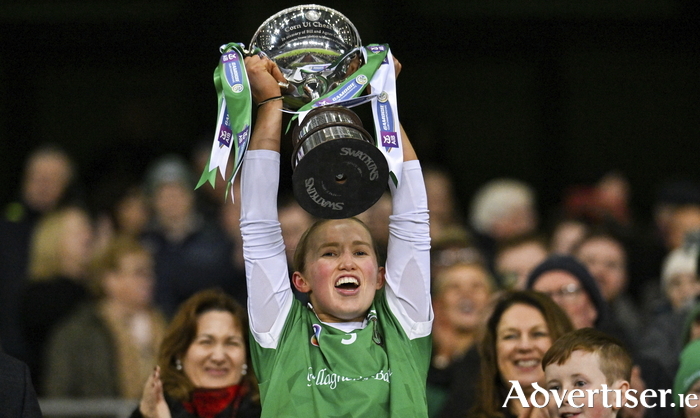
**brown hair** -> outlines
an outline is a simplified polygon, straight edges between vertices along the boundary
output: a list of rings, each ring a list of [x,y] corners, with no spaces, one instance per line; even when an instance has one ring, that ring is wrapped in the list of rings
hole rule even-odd
[[[507,396],[508,389],[503,382],[498,368],[496,347],[497,335],[497,328],[503,315],[510,307],[520,304],[529,306],[538,310],[544,318],[551,340],[554,341],[569,331],[573,330],[573,326],[564,311],[557,304],[544,294],[529,290],[522,291],[506,291],[498,298],[487,322],[483,337],[478,347],[481,358],[478,394],[476,403],[470,412],[470,416],[494,418],[501,418],[505,416],[502,410],[502,406]]]
[[[181,401],[188,401],[195,387],[187,375],[176,367],[176,361],[183,358],[196,336],[197,330],[197,320],[202,314],[213,311],[229,312],[234,318],[236,324],[240,327],[245,339],[246,347],[246,362],[248,366],[248,373],[242,377],[241,385],[246,385],[252,392],[253,398],[257,399],[257,384],[252,372],[249,353],[249,330],[246,311],[242,306],[231,297],[219,289],[209,289],[198,292],[182,303],[167,329],[159,350],[158,363],[161,369],[161,379],[163,383],[164,392],[174,399]]]
[[[95,256],[91,263],[91,275],[92,279],[90,283],[92,289],[98,297],[104,295],[103,283],[105,277],[108,273],[118,271],[120,267],[120,263],[125,256],[133,254],[147,254],[150,258],[151,254],[138,240],[131,237],[125,236],[117,236],[109,241],[106,247]]]
[[[554,363],[560,365],[566,362],[571,356],[573,352],[579,350],[598,355],[600,368],[606,378],[608,384],[612,385],[617,380],[629,381],[633,364],[631,357],[620,341],[613,337],[592,328],[583,328],[566,334],[554,342],[544,356],[542,362],[543,370],[547,366]]]
[[[589,242],[599,240],[612,242],[620,248],[623,256],[623,267],[626,267],[627,259],[627,248],[622,238],[617,235],[613,232],[601,227],[597,227],[589,230],[584,236],[572,249],[572,254],[578,257],[578,254],[582,247]]]
[[[484,275],[485,281],[489,290],[489,293],[493,293],[497,288],[496,282],[489,270],[483,263],[475,261],[473,262],[464,262],[460,261],[448,266],[445,266],[438,270],[436,274],[431,279],[431,294],[433,299],[444,291],[445,276],[454,269],[461,268],[472,268],[480,270]]]
[[[324,225],[330,222],[339,221],[338,219],[320,219],[313,223],[303,234],[299,240],[293,258],[293,270],[303,273],[306,267],[306,258],[307,254],[310,249],[309,246],[311,239],[317,230]],[[359,219],[355,217],[349,217],[351,218],[340,219],[340,220],[350,220],[358,223],[370,234],[372,249],[377,260],[379,259],[378,247],[367,225]]]

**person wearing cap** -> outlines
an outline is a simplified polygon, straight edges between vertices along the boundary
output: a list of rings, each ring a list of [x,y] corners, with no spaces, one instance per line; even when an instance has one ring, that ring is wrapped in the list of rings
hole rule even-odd
[[[661,273],[662,289],[663,289],[667,300],[670,304],[673,311],[683,311],[694,304],[695,300],[700,294],[700,278],[697,272],[699,247],[695,245],[683,246],[670,252],[664,262]]]
[[[530,274],[528,278],[526,288],[547,294],[559,305],[564,309],[576,329],[587,327],[597,327],[603,324],[606,318],[607,310],[606,304],[594,279],[585,266],[571,256],[565,255],[552,255],[536,267]]]
[[[143,242],[154,254],[156,277],[155,301],[168,317],[172,316],[179,305],[199,290],[212,287],[219,287],[242,303],[246,300],[247,294],[245,288],[244,274],[235,268],[233,262],[234,244],[212,221],[202,216],[196,207],[194,190],[196,183],[189,165],[182,157],[175,155],[166,155],[153,163],[147,172],[145,184],[153,212],[153,219],[143,236]]]
[[[696,340],[688,344],[682,352],[680,358],[680,365],[676,374],[673,389],[673,399],[675,404],[678,418],[696,418],[700,417],[700,401],[697,400],[700,396],[700,340]],[[687,401],[681,409],[679,400],[679,395],[683,395]],[[694,393],[696,400],[690,400],[686,397]]]
[[[699,253],[698,248],[693,246],[679,248],[671,252],[665,259],[661,272],[661,286],[665,291],[668,307],[656,313],[639,342],[641,352],[648,356],[655,358],[662,363],[669,374],[674,375],[678,366],[678,357],[683,348],[683,336],[688,315],[693,309],[698,292],[697,258]]]

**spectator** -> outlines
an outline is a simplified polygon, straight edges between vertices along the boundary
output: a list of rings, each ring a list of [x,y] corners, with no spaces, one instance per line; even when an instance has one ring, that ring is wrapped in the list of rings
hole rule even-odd
[[[120,237],[112,240],[94,260],[93,271],[94,288],[98,296],[96,301],[84,304],[57,327],[48,346],[44,396],[66,398],[107,397],[137,399],[141,394],[141,389],[156,362],[156,354],[165,330],[165,318],[153,307],[153,292],[155,281],[152,256],[138,241],[128,237]]]
[[[233,263],[233,242],[213,223],[201,216],[195,208],[194,182],[190,168],[182,158],[174,156],[166,156],[155,162],[148,172],[146,182],[155,218],[143,237],[144,244],[153,252],[156,265],[156,302],[168,317],[172,316],[178,305],[198,291],[210,287],[220,287],[243,303],[246,298],[245,283],[241,272],[236,270]]]
[[[486,261],[480,250],[474,246],[470,240],[467,231],[456,228],[451,230],[436,241],[431,241],[430,260],[431,277],[436,277],[440,275],[443,269],[448,268],[457,264],[476,264],[485,265]]]
[[[36,149],[27,157],[18,197],[15,201],[8,204],[0,220],[0,288],[0,339],[7,353],[27,362],[28,353],[20,329],[19,303],[28,275],[27,269],[31,236],[37,223],[42,216],[68,203],[77,201],[74,184],[76,175],[73,161],[65,151],[54,145],[42,145]]]
[[[688,315],[692,312],[697,294],[700,287],[698,283],[697,266],[698,248],[694,246],[681,247],[671,252],[665,260],[662,273],[662,287],[666,290],[667,300],[666,308],[656,313],[641,339],[639,344],[643,353],[647,356],[655,359],[663,365],[667,373],[671,376],[675,375],[678,365],[678,358],[683,348],[684,332]]]
[[[567,332],[572,331],[573,327],[567,316],[558,305],[545,295],[531,291],[508,291],[499,297],[487,322],[483,338],[478,346],[481,359],[481,369],[476,404],[469,414],[469,418],[501,418],[517,416],[524,410],[518,401],[510,402],[504,407],[510,387],[509,380],[517,380],[528,399],[534,391],[532,384],[536,383],[544,387],[544,373],[541,362],[544,355],[554,341]]]
[[[547,258],[548,254],[547,246],[544,240],[538,236],[533,234],[529,234],[509,239],[499,246],[495,258],[495,271],[500,280],[501,287],[509,289],[524,290],[526,286],[527,278],[531,271],[538,265]]]
[[[567,255],[571,255],[574,249],[588,233],[589,227],[585,222],[579,220],[566,218],[556,223],[551,234],[549,247],[552,254]]]
[[[627,292],[628,281],[627,266],[627,253],[623,243],[611,235],[603,232],[589,234],[575,249],[574,254],[587,268],[596,281],[603,297],[608,306],[611,318],[625,333],[623,340],[632,341],[642,332],[642,314]]]
[[[23,220],[35,220],[42,215],[51,211],[66,203],[73,198],[71,187],[76,176],[74,164],[70,156],[61,148],[55,145],[47,144],[35,149],[26,159],[19,200],[10,204],[6,209],[5,218],[16,223]]]
[[[548,258],[533,270],[528,278],[527,288],[546,294],[564,309],[576,329],[588,327],[595,327],[603,322],[607,312],[607,308],[594,279],[583,265],[571,256],[553,255]]]
[[[587,328],[595,328],[608,334],[619,338],[628,350],[632,352],[635,362],[630,383],[632,388],[640,393],[647,388],[662,389],[670,384],[670,375],[657,358],[639,350],[639,345],[636,334],[631,340],[624,340],[625,334],[617,323],[611,320],[607,305],[601,294],[596,282],[584,265],[571,256],[552,255],[532,272],[528,280],[528,288],[550,295],[555,302],[564,309],[576,329]],[[621,415],[627,417],[638,417],[644,413],[644,408],[639,403],[637,408],[623,408]]]
[[[232,298],[223,292],[215,290],[204,290],[195,294],[181,305],[167,330],[159,351],[157,367],[145,383],[139,406],[132,414],[132,418],[152,418],[168,416],[187,418],[255,418],[260,416],[260,407],[256,381],[249,365],[248,324],[245,309]]]
[[[445,170],[435,167],[426,167],[423,172],[427,195],[428,203],[428,207],[430,211],[431,239],[436,240],[440,239],[450,229],[456,226],[461,227],[462,221],[459,217],[460,212],[458,208],[453,182],[450,176]]]
[[[20,301],[23,334],[29,348],[27,362],[32,372],[32,379],[37,388],[41,389],[43,381],[43,354],[49,337],[55,326],[89,296],[86,281],[90,259],[92,255],[91,246],[93,234],[91,220],[86,212],[76,207],[67,207],[43,218],[35,229],[30,248],[29,281]]]
[[[12,357],[0,351],[0,405],[2,405],[2,416],[10,418],[42,418],[42,414],[31,379],[28,366],[19,360]]]
[[[433,348],[431,364],[428,374],[428,395],[429,417],[463,417],[474,401],[475,382],[478,375],[479,362],[475,347],[483,318],[491,296],[496,289],[495,282],[483,264],[472,262],[459,262],[450,266],[443,267],[433,279],[431,292],[435,317],[433,327]]]
[[[589,397],[587,403],[577,404],[568,400],[558,406],[556,402],[549,402],[548,409],[551,416],[563,416],[576,415],[594,418],[615,418],[622,407],[622,396],[626,397],[630,385],[632,362],[630,355],[618,340],[600,331],[590,328],[584,328],[566,334],[554,342],[543,358],[543,362],[548,390],[562,398],[567,398],[567,394],[575,390],[584,390],[596,393],[610,389],[620,394],[620,401],[614,402],[605,396]]]
[[[698,267],[698,246],[682,246],[672,251],[667,257],[664,263],[661,275],[662,286],[667,300],[670,306],[673,311],[680,311],[685,310],[694,303],[697,296],[700,295],[700,278],[697,271]]]
[[[612,171],[602,176],[594,186],[577,186],[573,187],[565,193],[563,206],[567,217],[585,219],[593,225],[614,227],[619,226],[626,227],[631,225],[631,217],[629,208],[630,188],[628,179],[620,172]]]
[[[493,261],[497,247],[507,239],[533,232],[538,228],[538,219],[534,191],[530,186],[520,181],[509,179],[495,179],[480,188],[472,199],[470,215],[470,222],[483,253],[487,258],[489,267],[493,269]]]

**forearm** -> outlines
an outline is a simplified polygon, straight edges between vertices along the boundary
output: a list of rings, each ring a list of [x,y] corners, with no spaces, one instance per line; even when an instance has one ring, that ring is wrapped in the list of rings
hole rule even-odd
[[[390,233],[387,263],[387,284],[403,308],[407,316],[414,322],[423,322],[431,320],[430,287],[430,236],[426,193],[421,169],[418,160],[409,160],[404,163],[401,180],[393,196],[393,213],[390,219]]]
[[[282,125],[282,100],[278,100],[265,103],[259,107],[255,125],[248,148],[250,150],[267,150],[279,152],[281,139]]]
[[[278,326],[286,317],[292,298],[285,252],[280,225],[277,218],[277,208],[276,204],[279,178],[280,153],[267,149],[249,150],[246,155],[242,170],[241,195],[241,226],[248,292],[248,308],[252,330],[257,342],[266,347],[275,347],[278,335]]]

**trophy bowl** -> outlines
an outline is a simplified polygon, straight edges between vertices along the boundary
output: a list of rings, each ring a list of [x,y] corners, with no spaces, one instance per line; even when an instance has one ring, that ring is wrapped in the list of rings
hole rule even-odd
[[[249,45],[251,51],[260,50],[276,63],[285,77],[289,85],[284,93],[285,108],[296,110],[332,90],[362,65],[363,59],[360,51],[361,41],[359,34],[354,25],[340,12],[324,6],[310,4],[287,8],[269,18],[258,28]]]

